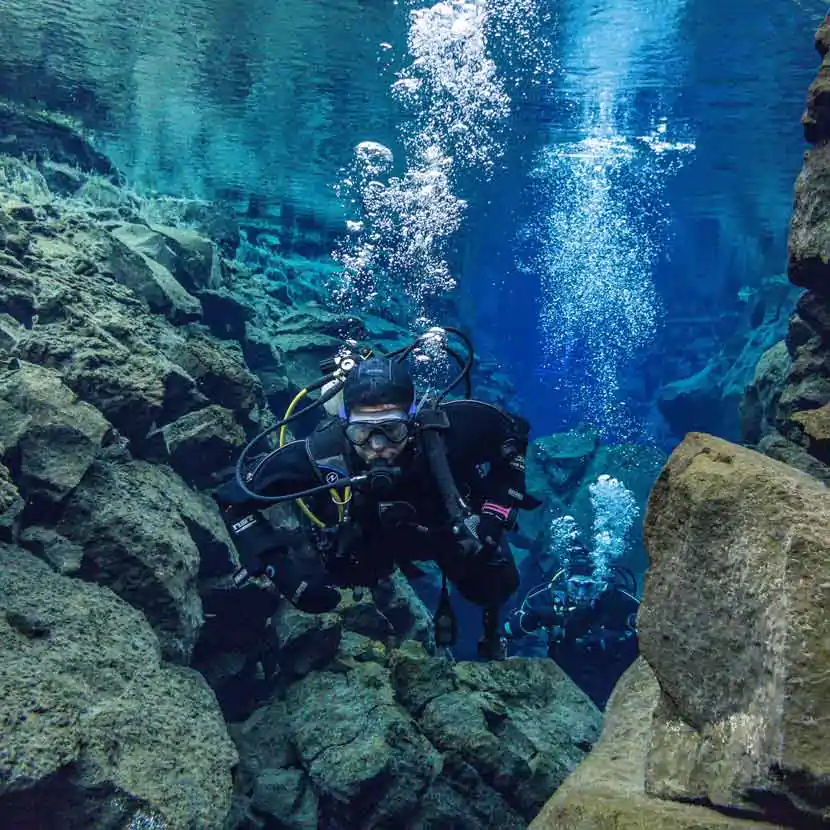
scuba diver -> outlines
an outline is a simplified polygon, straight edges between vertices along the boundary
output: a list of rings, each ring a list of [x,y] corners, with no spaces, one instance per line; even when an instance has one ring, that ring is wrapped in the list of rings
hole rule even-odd
[[[486,660],[505,656],[498,610],[518,586],[518,574],[504,534],[515,527],[518,510],[538,508],[540,502],[525,491],[525,458],[529,429],[528,421],[470,397],[471,343],[458,329],[430,329],[411,344],[384,357],[350,347],[320,366],[326,375],[299,393],[282,421],[253,440],[240,455],[235,476],[215,493],[242,563],[233,580],[241,587],[264,574],[296,608],[312,613],[331,611],[340,601],[339,587],[372,587],[398,568],[411,579],[425,574],[415,562],[434,561],[442,572],[442,588],[434,619],[436,644],[447,647],[456,641],[457,625],[447,586],[448,579],[464,597],[483,609],[483,632],[477,651]],[[437,345],[461,366],[461,371],[444,390],[432,397],[428,392],[418,401],[406,359],[428,345]],[[284,441],[287,424],[320,403],[329,414],[305,440]],[[294,502],[301,520],[299,531],[275,530],[260,512],[275,503]],[[461,338],[468,350],[466,360],[445,342],[449,331]],[[312,405],[293,412],[301,397],[319,388],[322,394]],[[278,446],[253,455],[261,440],[279,431]],[[297,557],[298,535],[311,544],[314,556]],[[465,399],[443,400],[460,383],[465,383]]]
[[[567,516],[559,520],[570,526],[567,545],[561,557],[562,566],[550,580],[530,590],[521,605],[512,611],[504,626],[503,633],[508,642],[525,656],[544,656],[533,652],[539,638],[527,635],[544,635],[546,652],[600,708],[604,706],[618,678],[637,656],[636,617],[639,606],[636,579],[629,569],[611,564],[605,578],[580,537],[574,518]]]

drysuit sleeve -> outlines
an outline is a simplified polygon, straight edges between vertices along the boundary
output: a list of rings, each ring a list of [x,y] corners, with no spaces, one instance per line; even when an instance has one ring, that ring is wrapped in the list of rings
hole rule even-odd
[[[445,406],[452,426],[447,445],[464,466],[480,468],[485,465],[489,468],[473,487],[480,503],[477,509],[484,515],[491,515],[501,520],[505,528],[512,529],[516,523],[516,511],[534,509],[542,504],[540,500],[527,493],[525,477],[525,459],[528,446],[530,425],[526,420],[479,401],[453,401]]]
[[[268,559],[284,552],[294,535],[275,530],[264,518],[261,511],[270,506],[269,502],[252,497],[241,488],[235,475],[214,492],[214,499],[218,504],[238,553],[242,568],[250,575],[258,575],[264,573]],[[319,482],[306,452],[304,441],[294,441],[279,449],[262,460],[252,479],[246,484],[250,490],[268,496],[287,495],[317,486]]]

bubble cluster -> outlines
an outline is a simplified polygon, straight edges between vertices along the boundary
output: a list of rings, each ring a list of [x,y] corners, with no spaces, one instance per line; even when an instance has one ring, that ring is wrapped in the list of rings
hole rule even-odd
[[[608,582],[612,575],[612,565],[623,557],[626,547],[628,534],[640,511],[633,493],[619,480],[604,473],[589,486],[590,499],[594,513],[592,558],[594,565],[594,578],[601,582]]]
[[[570,551],[579,541],[579,529],[575,517],[568,515],[553,518],[549,526],[549,551],[558,561],[559,566],[568,573],[571,567]]]
[[[399,139],[405,154],[402,175],[392,175],[393,159],[389,148],[368,141],[356,146],[352,165],[338,186],[338,194],[351,210],[344,238],[333,254],[344,270],[333,297],[337,303],[388,305],[389,296],[404,297],[408,317],[429,322],[429,300],[448,294],[457,284],[447,260],[450,241],[461,227],[468,203],[458,195],[458,175],[487,178],[503,153],[503,130],[511,111],[510,97],[493,56],[491,40],[523,44],[521,55],[530,56],[534,40],[531,28],[543,19],[536,11],[536,0],[443,0],[410,10],[406,66],[398,72],[389,92],[401,106],[405,116],[399,127]],[[380,45],[387,52],[390,44]]]
[[[503,151],[497,135],[510,111],[510,101],[495,63],[488,54],[487,29],[492,15],[491,4],[469,0],[450,0],[411,12],[408,46],[412,62],[399,73],[398,79],[392,86],[392,92],[415,121],[417,129],[404,137],[407,152],[417,158],[438,147],[460,167],[488,171]]]
[[[419,166],[412,166],[402,177],[374,178],[367,170],[366,158],[357,151],[351,175],[343,179],[340,189],[341,195],[347,195],[358,216],[347,221],[348,234],[332,255],[343,267],[341,278],[334,291],[334,298],[337,303],[365,306],[374,302],[387,303],[391,291],[408,298],[416,309],[422,310],[426,298],[449,292],[456,284],[443,255],[447,240],[459,229],[466,203],[452,192],[450,181],[451,159],[435,148],[427,148],[421,157]]]
[[[661,119],[648,135],[628,139],[600,118],[581,140],[548,146],[539,156],[532,183],[544,208],[524,230],[524,239],[535,239],[536,249],[524,267],[538,274],[542,284],[543,303],[540,324],[546,363],[558,392],[563,392],[577,415],[612,432],[623,434],[638,430],[631,415],[624,408],[621,385],[625,371],[654,337],[659,319],[659,302],[652,282],[652,271],[666,235],[667,207],[662,197],[666,181],[682,163],[683,154],[694,148],[692,143],[669,141],[667,123]]]

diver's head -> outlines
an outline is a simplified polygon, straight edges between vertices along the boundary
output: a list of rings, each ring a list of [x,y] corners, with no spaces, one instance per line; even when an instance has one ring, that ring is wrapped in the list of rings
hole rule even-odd
[[[413,380],[406,366],[402,363],[384,358],[370,358],[360,363],[347,375],[343,389],[343,405],[341,416],[347,421],[346,435],[359,457],[367,463],[380,462],[390,464],[396,460],[406,447],[411,433],[411,421],[415,407],[414,403],[415,393]]]

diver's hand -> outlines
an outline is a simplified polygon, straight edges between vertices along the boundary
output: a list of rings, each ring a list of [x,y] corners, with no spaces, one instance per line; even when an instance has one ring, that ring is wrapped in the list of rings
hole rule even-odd
[[[481,514],[475,514],[469,517],[465,522],[466,527],[470,533],[481,545],[492,549],[498,546],[501,540],[504,530],[504,521],[499,517],[489,513],[482,512]]]

